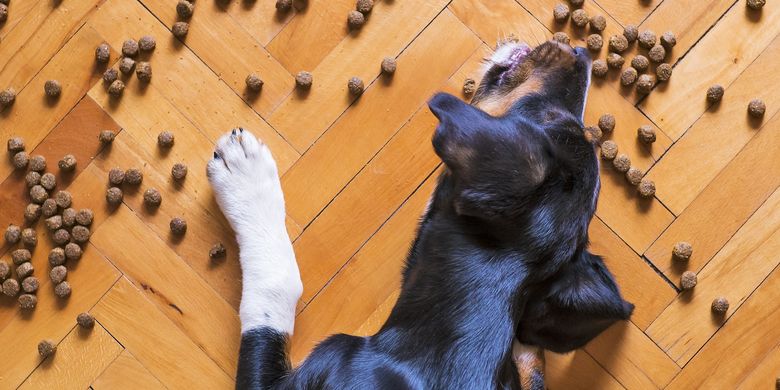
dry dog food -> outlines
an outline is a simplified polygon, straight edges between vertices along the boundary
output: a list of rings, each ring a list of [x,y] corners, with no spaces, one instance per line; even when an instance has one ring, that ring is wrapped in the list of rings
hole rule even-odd
[[[79,326],[86,329],[90,329],[94,327],[95,321],[94,316],[89,313],[85,312],[78,314],[76,321]]]
[[[72,227],[75,223],[75,217],[77,213],[75,209],[71,208],[66,208],[68,209],[63,210],[62,214],[63,224],[66,227]]]
[[[188,33],[189,28],[189,24],[186,22],[176,22],[172,27],[172,32],[174,36],[180,39],[181,39],[185,38]]]
[[[466,78],[464,81],[463,88],[463,93],[468,96],[473,94],[476,90],[476,82],[474,79],[470,78]]]
[[[25,228],[27,229],[22,230],[21,239],[22,243],[29,248],[35,247],[37,244],[37,235],[34,229],[30,228]]]
[[[29,276],[34,272],[34,268],[31,262],[26,262],[16,267],[16,272],[18,279],[23,279]]]
[[[119,75],[117,70],[113,68],[109,68],[103,73],[102,78],[104,82],[104,83],[110,86],[113,82],[117,80]],[[121,70],[121,65],[120,68]]]
[[[38,345],[38,352],[40,356],[44,359],[55,353],[58,345],[51,340],[46,339],[41,341]]]
[[[363,82],[360,78],[356,77],[353,77],[349,79],[348,84],[348,88],[349,92],[353,95],[361,95],[363,92],[365,87]]]
[[[31,261],[31,252],[27,249],[21,248],[23,249],[18,249],[14,250],[11,254],[12,262],[13,260],[14,265],[19,265],[23,263]]]
[[[607,74],[609,69],[606,61],[602,59],[598,59],[592,62],[592,72],[594,76],[601,78],[605,77]]]
[[[638,74],[637,70],[633,67],[630,67],[626,69],[621,73],[621,84],[624,86],[628,86],[636,82],[637,78],[638,78]]]
[[[30,158],[29,165],[30,170],[39,172],[43,172],[46,168],[46,158],[40,155],[35,155]]]
[[[19,293],[20,287],[18,281],[12,278],[5,280],[2,284],[2,289],[4,294],[9,297],[14,297]]]
[[[56,202],[53,198],[51,198],[44,200],[41,207],[41,211],[43,216],[47,218],[53,216],[57,213],[58,209]]]
[[[656,44],[657,40],[657,36],[653,31],[649,30],[645,30],[640,33],[638,37],[639,45],[640,46],[646,49],[651,49]]]
[[[21,238],[21,227],[11,224],[7,228],[4,234],[4,239],[8,244],[13,245],[19,242]]]
[[[175,180],[179,181],[183,180],[186,176],[188,172],[188,168],[185,164],[181,163],[176,163],[172,168],[171,172],[172,176]]]
[[[120,60],[119,65],[119,71],[127,75],[127,74],[131,74],[135,68],[136,63],[134,59],[127,57],[125,57]]]
[[[25,177],[25,181],[28,188],[30,188],[36,185],[40,184],[40,180],[42,176],[37,172],[33,171],[29,171],[26,175]]]
[[[132,39],[128,39],[123,42],[122,49],[122,54],[126,57],[136,57],[139,51],[139,46],[138,42]]]
[[[4,23],[7,19],[8,17],[8,7],[6,4],[0,3],[0,24]]]
[[[631,167],[626,173],[626,178],[631,185],[638,185],[641,181],[643,176],[643,172],[639,169],[635,167]]]
[[[649,125],[644,125],[639,127],[637,131],[638,138],[645,144],[650,144],[656,141],[656,135],[655,131],[653,127]]]
[[[278,11],[285,12],[290,10],[292,6],[293,1],[291,0],[277,0],[275,6]]]
[[[59,81],[55,80],[47,80],[44,85],[44,89],[45,93],[48,97],[53,97],[51,98],[58,97],[61,93],[62,87]]]
[[[356,29],[362,27],[365,23],[365,17],[363,13],[353,10],[348,13],[348,26],[352,29]]]
[[[111,96],[116,97],[120,97],[123,93],[125,86],[124,82],[120,80],[114,80],[109,87],[108,92]]]
[[[566,45],[570,44],[570,39],[568,35],[564,32],[557,32],[555,33],[554,33],[552,38],[553,40]]]
[[[637,81],[637,92],[641,94],[649,94],[652,90],[655,85],[655,79],[650,75],[644,74],[640,75]]]
[[[23,139],[19,137],[13,137],[8,139],[7,144],[7,151],[13,154],[24,150],[25,148],[25,144]]]
[[[663,63],[658,65],[656,69],[656,76],[658,81],[663,82],[668,81],[672,75],[673,69],[671,65],[667,63]]]
[[[0,281],[2,281],[9,277],[10,273],[10,267],[8,263],[3,260],[0,260]]]
[[[262,79],[260,79],[260,77],[255,74],[251,74],[246,77],[245,82],[246,85],[248,89],[254,92],[258,92],[261,90],[264,83]]]
[[[41,206],[37,204],[31,203],[26,206],[24,213],[24,217],[25,221],[31,224],[38,220],[41,215]]]
[[[586,44],[589,50],[593,51],[597,51],[601,49],[603,46],[603,39],[600,35],[596,34],[592,34],[587,37]]]
[[[609,39],[609,48],[612,52],[621,53],[628,49],[629,42],[625,36],[621,35],[612,35]]]
[[[632,43],[638,39],[639,32],[637,26],[629,24],[624,27],[623,35],[627,40],[630,43]]]
[[[607,23],[607,22],[606,18],[602,15],[596,15],[589,19],[590,26],[592,30],[600,32],[604,31],[606,27]]]
[[[70,240],[71,236],[69,232],[65,229],[62,228],[55,231],[52,236],[52,240],[55,244],[59,246],[63,246],[67,244]],[[63,255],[64,257],[64,253],[63,251]]]
[[[110,185],[115,186],[120,186],[124,182],[125,176],[125,172],[122,170],[118,168],[112,168],[109,172],[108,176]]]
[[[72,171],[75,169],[77,162],[75,156],[71,154],[67,154],[58,162],[58,166],[60,170],[65,171]]]
[[[374,0],[357,0],[356,6],[356,10],[364,14],[370,12],[373,8],[374,4]]]
[[[615,159],[618,152],[618,146],[614,141],[608,140],[601,143],[601,155],[603,159],[610,160]]]
[[[19,296],[18,300],[21,310],[31,310],[35,308],[37,304],[37,297],[32,294],[27,293]]]
[[[66,279],[67,275],[67,269],[64,265],[59,265],[53,267],[50,272],[49,276],[52,283],[56,285],[60,283]]]
[[[217,243],[210,249],[209,254],[210,259],[215,260],[224,258],[226,255],[226,249],[222,243]]]
[[[672,253],[673,257],[677,260],[685,261],[689,260],[692,255],[693,249],[691,243],[681,241],[676,243],[673,248]]]
[[[749,103],[748,107],[748,111],[751,116],[758,118],[763,117],[766,111],[766,105],[762,100],[758,99],[754,99]]]
[[[766,0],[747,0],[747,6],[752,9],[757,10],[761,10],[766,3]]]
[[[384,58],[381,64],[381,69],[384,74],[390,75],[394,74],[397,68],[397,62],[395,58],[391,57],[387,57],[385,58]]]
[[[31,200],[35,203],[41,204],[48,198],[48,194],[44,187],[40,185],[34,185],[30,190],[30,196]]]
[[[9,87],[1,92],[0,93],[0,111],[5,107],[10,106],[15,101],[16,93],[14,89]]]
[[[160,192],[154,188],[150,188],[145,191],[143,197],[144,202],[147,207],[156,208],[160,206],[162,199]]]
[[[179,0],[176,9],[178,15],[183,19],[187,19],[191,18],[194,10],[194,5],[190,1],[184,0]]]
[[[22,291],[26,293],[33,293],[37,291],[39,287],[40,284],[38,279],[34,276],[29,276],[25,278],[24,278],[21,284]]]
[[[556,22],[561,23],[565,22],[569,18],[570,14],[570,10],[568,6],[564,4],[557,4],[553,9],[553,17]]]
[[[56,193],[54,197],[56,203],[58,207],[65,209],[65,208],[69,208],[72,202],[72,195],[67,191],[61,190]]]
[[[170,221],[169,226],[172,233],[176,235],[182,235],[186,233],[187,229],[187,225],[186,220],[179,217],[175,217]]]
[[[137,63],[135,71],[137,77],[139,81],[144,82],[149,82],[152,77],[152,70],[151,66],[149,62],[142,61]]]
[[[138,185],[142,183],[143,179],[143,173],[139,169],[135,168],[129,168],[125,173],[125,183],[132,185]]]
[[[685,271],[681,276],[680,285],[683,290],[689,290],[695,287],[697,283],[697,276],[695,272],[689,271]]]
[[[614,168],[619,172],[624,173],[630,169],[631,165],[631,161],[629,157],[625,154],[619,154],[614,158],[613,163]]]
[[[589,17],[586,11],[582,9],[577,9],[572,12],[571,17],[572,21],[574,25],[581,28],[586,26],[589,22]]]
[[[718,297],[713,300],[713,301],[711,305],[711,310],[716,314],[720,314],[720,315],[724,314],[728,311],[729,305],[729,304],[728,300],[724,297]]]
[[[584,4],[584,0],[569,0],[572,6],[576,7],[580,7]]]
[[[45,190],[50,191],[54,189],[56,185],[56,177],[51,173],[46,173],[41,176],[40,184]]]
[[[708,89],[707,94],[706,96],[708,101],[712,103],[719,102],[722,98],[724,94],[725,90],[724,89],[721,85],[717,84],[712,86]]]
[[[17,153],[13,156],[12,162],[13,166],[17,169],[22,169],[26,168],[29,163],[29,156],[26,152],[22,151]]]
[[[83,253],[82,249],[78,244],[74,243],[68,243],[64,249],[64,254],[66,259],[74,261],[80,259]]]
[[[54,291],[56,296],[60,298],[65,298],[71,295],[71,288],[70,284],[66,281],[61,282],[55,286]]]
[[[666,56],[666,51],[664,46],[657,44],[651,48],[648,52],[648,56],[651,61],[655,63],[659,63],[663,62]]]
[[[50,265],[54,267],[65,264],[66,258],[64,248],[56,247],[49,252],[48,259]]]
[[[95,51],[95,57],[97,62],[100,63],[107,63],[110,59],[110,48],[108,44],[107,43],[103,43],[99,45],[98,45]]]
[[[668,32],[663,33],[660,39],[660,43],[668,50],[672,49],[676,44],[677,42],[676,37],[674,33],[670,31],[666,31]]]
[[[649,66],[649,61],[645,56],[641,55],[638,55],[633,58],[631,62],[631,66],[639,72],[643,72],[647,70]]]
[[[94,215],[93,210],[86,208],[78,211],[76,215],[75,219],[77,223],[83,226],[87,226],[91,225],[93,221]]]
[[[82,244],[86,243],[89,239],[91,234],[89,228],[79,225],[77,225],[72,228],[71,232],[71,236],[74,242],[78,244]]]
[[[593,126],[588,126],[584,128],[584,131],[586,135],[586,139],[590,141],[600,142],[601,139],[603,135],[602,131],[597,127]]]
[[[649,198],[654,196],[656,189],[654,182],[645,178],[640,183],[638,187],[638,191],[640,195],[645,198]]]
[[[611,113],[607,113],[602,115],[599,119],[598,124],[599,128],[604,132],[612,132],[616,125],[616,119]]]
[[[308,89],[312,87],[313,81],[313,75],[309,72],[305,71],[301,71],[297,73],[295,78],[296,86],[302,89]]]
[[[175,137],[173,133],[169,131],[162,131],[158,136],[158,145],[162,148],[169,148],[173,146],[175,141]]]
[[[153,36],[149,35],[145,35],[140,38],[138,42],[139,47],[141,51],[153,51],[156,47],[156,40]]]
[[[46,219],[45,222],[46,227],[48,230],[53,232],[58,230],[62,228],[63,226],[62,220],[62,216],[60,215],[55,215]]]
[[[117,136],[116,135],[113,131],[109,130],[104,130],[100,132],[99,137],[99,141],[103,144],[111,144],[115,138]]]

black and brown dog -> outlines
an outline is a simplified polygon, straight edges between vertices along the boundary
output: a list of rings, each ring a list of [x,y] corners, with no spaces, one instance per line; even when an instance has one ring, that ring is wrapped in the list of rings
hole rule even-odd
[[[514,41],[501,44],[490,60],[471,106],[448,94],[438,94],[429,101],[430,109],[440,122],[433,138],[433,147],[446,165],[409,253],[399,299],[381,330],[371,337],[336,335],[324,340],[299,367],[292,369],[287,353],[294,322],[295,304],[301,293],[300,277],[284,224],[284,203],[275,165],[267,147],[240,128],[220,139],[208,172],[219,205],[237,233],[244,284],[240,314],[243,328],[236,388],[325,389],[544,389],[543,370],[538,361],[542,349],[566,353],[582,346],[616,321],[628,319],[634,307],[622,299],[614,280],[599,257],[588,252],[588,226],[594,214],[599,190],[599,168],[594,142],[583,133],[583,115],[590,74],[590,60],[586,50],[548,41],[532,50]]]

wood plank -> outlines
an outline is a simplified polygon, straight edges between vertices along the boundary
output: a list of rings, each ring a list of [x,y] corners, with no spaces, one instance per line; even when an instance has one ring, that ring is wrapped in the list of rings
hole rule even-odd
[[[546,368],[546,385],[548,389],[553,390],[565,389],[566,390],[586,390],[599,389],[608,390],[625,388],[590,356],[584,351],[579,350],[565,355],[552,353],[548,351],[545,352]]]
[[[773,349],[765,355],[763,359],[742,375],[743,379],[736,388],[740,390],[746,390],[764,388],[770,388],[775,385],[778,378],[778,372],[780,372],[780,346],[776,342]]]
[[[694,253],[687,265],[688,269],[696,271],[702,268],[721,248],[753,213],[775,190],[780,184],[780,159],[776,152],[780,146],[780,117],[774,119],[763,128],[755,137],[705,189],[645,253],[646,257],[671,279],[676,281],[684,270],[679,268],[671,254],[674,244],[679,241],[688,241],[694,246]]]
[[[662,0],[646,0],[631,2],[616,0],[597,0],[596,2],[622,26],[630,24],[638,26],[650,15],[654,15],[658,6],[665,2]],[[658,31],[659,34],[668,30]]]
[[[159,311],[157,306],[145,298],[144,293],[140,291],[126,278],[122,277],[100,302],[93,311],[104,327],[115,337],[120,340],[127,350],[135,356],[142,365],[166,387],[181,388],[233,388],[234,380],[224,371],[201,349],[199,344],[184,333],[164,314]],[[148,331],[149,324],[154,324],[154,332]],[[207,315],[210,311],[201,311],[198,315]],[[220,329],[215,323],[214,330]],[[239,338],[239,333],[235,333],[235,338]]]
[[[56,354],[42,362],[40,366],[25,380],[19,389],[52,389],[56,388],[65,389],[87,388],[122,352],[124,348],[97,322],[92,330],[86,330],[77,326],[58,344]],[[75,317],[72,322],[75,327]]]
[[[123,350],[122,352],[91,385],[91,389],[98,390],[106,389],[113,390],[155,389],[165,389],[165,386],[153,375],[127,350]]]
[[[334,196],[355,174],[417,110],[420,101],[426,99],[449,78],[452,73],[465,62],[478,46],[479,42],[448,10],[441,14],[399,58],[398,71],[390,84],[376,83],[366,91],[357,104],[351,107],[295,165],[282,179],[289,214],[300,226],[306,226]],[[404,72],[403,69],[414,69],[426,66],[426,76],[423,80],[413,72]]]
[[[777,190],[720,251],[698,274],[698,283],[694,289],[679,296],[651,325],[647,331],[648,335],[680,365],[685,365],[721,326],[724,320],[734,313],[753,291],[780,262],[776,255],[780,247],[780,190]],[[718,296],[726,297],[730,303],[729,311],[724,319],[713,316],[710,312],[711,301]]]
[[[377,2],[368,23],[360,31],[359,38],[350,36],[341,41],[322,61],[316,68],[288,68],[294,74],[301,70],[310,70],[314,78],[314,86],[306,92],[297,91],[287,97],[274,112],[269,121],[300,152],[306,151],[337,119],[342,121],[355,112],[366,112],[370,110],[377,118],[385,119],[408,108],[404,103],[417,107],[421,99],[418,94],[430,94],[429,84],[422,81],[418,75],[410,71],[424,57],[438,53],[425,40],[415,39],[446,4],[446,0],[413,0],[400,2]],[[463,33],[462,25],[450,21],[448,25],[460,42],[446,45],[456,53],[439,58],[435,66],[429,66],[427,77],[434,83],[440,80],[441,72],[449,70],[447,76],[452,73],[452,66],[462,63],[452,59],[459,59],[468,46],[473,49],[475,40]],[[397,57],[401,51],[405,51],[399,60],[398,70],[391,79],[380,77],[380,65],[384,57]],[[352,77],[358,77],[364,81],[367,89],[358,99],[347,91],[347,81]],[[394,100],[400,93],[405,94],[403,99]],[[364,127],[373,129],[369,120]],[[413,76],[417,84],[408,83]],[[421,49],[430,51],[425,54],[420,53]],[[427,61],[428,65],[433,65],[435,61]],[[407,49],[412,39],[416,41]],[[415,55],[408,55],[407,51],[412,51]],[[433,21],[434,26],[443,24]],[[376,114],[385,111],[383,115]]]
[[[42,0],[31,0],[27,1],[18,2],[8,9],[7,21],[0,23],[0,40],[4,40],[7,35],[20,23],[31,10],[35,9]]]
[[[712,30],[701,39],[688,53],[685,60],[675,66],[674,75],[668,82],[663,84],[662,93],[655,92],[640,103],[640,108],[669,136],[674,140],[679,139],[709,106],[705,98],[707,89],[714,84],[728,86],[761,54],[780,31],[780,9],[776,7],[764,8],[759,21],[753,21],[750,13],[746,12],[746,7],[736,6],[731,8]],[[733,103],[747,106],[748,101]]]
[[[473,0],[454,0],[447,8],[470,29],[480,37],[489,47],[494,48],[499,40],[513,34],[519,39],[534,45],[545,41],[551,38],[552,34],[530,13],[513,0],[494,0],[490,2],[485,2]]]
[[[275,2],[267,1],[241,1],[240,5],[233,5],[232,1],[226,11],[232,16],[236,23],[240,25],[257,41],[264,47],[268,45],[271,41],[282,29],[291,20],[298,14],[297,10],[294,6],[288,13],[278,13],[276,10]],[[215,1],[213,6],[220,7],[221,2]]]
[[[766,79],[774,77],[773,69],[780,59],[780,37],[777,37],[767,48],[727,90],[720,106],[708,110],[649,173],[649,177],[657,183],[657,197],[678,216],[713,179],[756,134],[764,123],[749,118],[746,109],[748,102],[759,97],[767,104],[766,123],[773,117],[780,109],[780,87],[775,83],[765,83]]]
[[[142,292],[145,297],[151,301],[179,328],[226,372],[232,376],[236,368],[240,337],[240,323],[236,310],[220,296],[165,243],[154,231],[149,229],[133,211],[123,205],[112,214],[92,236],[92,243],[115,264]],[[124,342],[123,335],[115,335],[112,324],[106,324],[106,328],[120,340]],[[116,233],[124,232],[122,240],[116,240]],[[141,360],[136,350],[130,350]],[[236,280],[236,288],[240,288],[240,282]],[[159,379],[164,379],[155,372]]]
[[[223,134],[233,128],[240,126],[253,130],[273,151],[281,172],[285,171],[298,157],[298,153],[272,128],[255,112],[240,99],[226,84],[217,82],[219,78],[189,49],[173,38],[165,39],[171,32],[137,1],[107,0],[87,23],[101,33],[106,41],[113,46],[119,47],[127,37],[139,35],[139,31],[157,37],[157,47],[149,59],[154,72],[154,78],[148,86],[141,85],[135,77],[128,78],[123,98],[112,104],[121,104],[130,93],[142,97],[148,89],[155,88],[191,122],[214,142]]]

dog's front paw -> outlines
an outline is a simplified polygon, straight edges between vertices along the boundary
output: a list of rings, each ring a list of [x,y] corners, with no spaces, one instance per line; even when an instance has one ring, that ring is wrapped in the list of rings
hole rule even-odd
[[[236,233],[248,233],[260,226],[284,226],[284,202],[276,165],[269,148],[248,131],[238,128],[223,136],[218,140],[213,158],[207,165],[207,174],[219,206]]]

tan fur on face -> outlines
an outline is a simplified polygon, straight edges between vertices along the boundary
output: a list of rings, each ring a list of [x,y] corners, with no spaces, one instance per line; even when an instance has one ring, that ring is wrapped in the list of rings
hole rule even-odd
[[[544,383],[534,383],[539,381],[539,378],[544,378],[544,366],[545,362],[544,355],[544,351],[540,348],[528,345],[521,344],[516,340],[514,340],[513,347],[513,359],[517,368],[520,379],[521,389],[526,390],[540,388],[544,388]]]
[[[523,97],[533,93],[537,93],[542,90],[543,84],[538,78],[534,77],[534,78],[526,81],[516,88],[513,89],[509,94],[501,95],[491,95],[475,104],[476,107],[495,117],[504,115],[514,104],[516,102]]]

